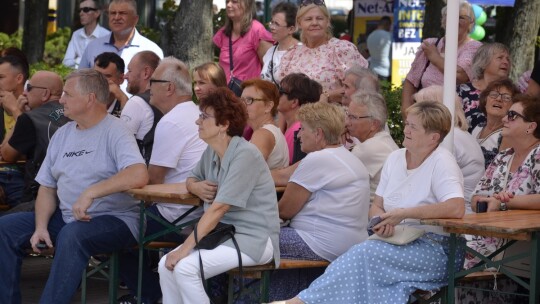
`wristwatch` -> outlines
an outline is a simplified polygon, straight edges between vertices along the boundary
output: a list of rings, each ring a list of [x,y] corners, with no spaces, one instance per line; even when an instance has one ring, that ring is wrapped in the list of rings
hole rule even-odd
[[[500,205],[499,210],[502,211],[507,211],[508,209],[507,204],[504,202],[500,202]]]

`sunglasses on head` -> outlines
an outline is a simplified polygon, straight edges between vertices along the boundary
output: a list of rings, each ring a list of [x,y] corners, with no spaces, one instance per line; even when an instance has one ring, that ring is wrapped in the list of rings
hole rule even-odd
[[[326,6],[324,0],[302,0],[300,4],[300,7],[306,6],[312,4],[319,6]]]
[[[97,9],[96,8],[86,7],[81,7],[80,9],[79,7],[79,12],[89,13],[91,11],[97,11]]]
[[[529,122],[531,121],[528,119],[523,115],[515,111],[511,110],[510,109],[507,113],[507,117],[508,121],[515,121],[518,117],[523,119],[524,121]]]

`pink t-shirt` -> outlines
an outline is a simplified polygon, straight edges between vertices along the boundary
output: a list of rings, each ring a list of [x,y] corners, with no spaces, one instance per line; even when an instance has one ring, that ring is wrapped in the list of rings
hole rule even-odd
[[[285,134],[284,134],[289,151],[289,164],[292,164],[294,152],[294,133],[300,129],[301,125],[300,121],[296,121],[298,122],[294,122],[286,131]]]
[[[232,42],[233,48],[233,75],[240,80],[245,80],[259,77],[262,68],[262,64],[258,57],[257,50],[261,40],[273,42],[271,33],[267,31],[261,23],[254,19],[250,29],[245,35],[240,37]],[[220,50],[219,62],[221,67],[224,69],[228,83],[231,74],[229,62],[229,37],[225,35],[223,27],[213,36],[213,42]]]
[[[424,52],[420,46],[419,48],[406,79],[408,80],[416,87],[418,87],[421,77],[422,83],[422,87],[428,87],[432,85],[443,85],[444,79],[443,73],[434,65],[430,64],[422,76],[422,74],[427,62],[427,58],[424,54]],[[472,60],[477,50],[483,43],[474,40],[470,40],[458,48],[457,65],[465,71],[471,81],[473,76],[472,73]],[[443,37],[437,46],[438,51],[444,56],[445,39]],[[429,38],[425,40],[431,44],[435,44],[438,38]]]
[[[355,64],[357,64],[364,68],[368,68],[368,62],[358,51],[357,47],[350,42],[332,38],[327,43],[315,48],[310,48],[304,45],[297,45],[283,56],[281,60],[278,72],[278,78],[282,79],[286,76],[292,73],[303,73],[323,86],[323,90],[332,90],[340,87],[339,83],[344,79],[344,75],[346,70]]]

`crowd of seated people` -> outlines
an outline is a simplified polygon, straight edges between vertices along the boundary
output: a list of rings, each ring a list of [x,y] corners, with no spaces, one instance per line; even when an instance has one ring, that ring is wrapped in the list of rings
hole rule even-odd
[[[190,69],[189,63],[167,57],[153,44],[134,45],[144,37],[135,30],[136,8],[135,0],[113,0],[108,8],[111,31],[106,41],[121,42],[127,32],[133,37],[125,55],[109,42],[96,53],[96,39],[84,54],[80,68],[64,80],[51,71],[36,71],[31,76],[23,53],[14,48],[0,57],[0,93],[2,134],[1,157],[6,164],[26,159],[26,173],[17,165],[9,164],[0,166],[0,182],[12,211],[0,217],[0,245],[14,265],[0,269],[0,290],[0,303],[21,302],[18,280],[24,248],[40,252],[39,245],[58,248],[58,262],[54,264],[41,300],[67,304],[77,289],[75,274],[87,264],[84,260],[109,248],[120,251],[120,275],[130,292],[119,298],[119,303],[136,303],[139,255],[133,248],[138,239],[137,202],[118,192],[148,184],[185,183],[189,191],[204,201],[204,206],[179,223],[199,218],[197,239],[202,239],[221,222],[235,225],[239,253],[230,240],[211,250],[196,251],[194,234],[165,234],[161,239],[179,244],[153,265],[144,254],[142,303],[210,303],[210,298],[201,279],[201,264],[206,280],[240,265],[237,255],[241,256],[243,267],[273,262],[279,268],[279,258],[332,261],[327,271],[277,271],[271,275],[270,300],[291,299],[286,303],[339,302],[333,295],[347,289],[349,303],[405,302],[415,289],[436,290],[447,284],[448,235],[436,227],[419,224],[425,218],[458,218],[475,210],[478,201],[487,201],[487,212],[511,209],[535,209],[540,183],[535,172],[540,140],[540,101],[537,93],[539,66],[531,73],[529,95],[520,95],[516,86],[508,77],[511,66],[508,48],[499,42],[482,44],[467,37],[475,21],[470,3],[460,0],[456,101],[453,124],[449,110],[441,103],[445,38],[424,41],[403,85],[402,108],[405,130],[402,150],[387,131],[388,111],[377,76],[367,68],[368,64],[352,43],[332,38],[329,13],[323,1],[302,1],[299,7],[287,2],[274,7],[269,32],[251,16],[253,0],[227,1],[226,24],[212,39],[220,51],[219,62],[207,62]],[[154,201],[146,211],[171,224],[189,207]],[[76,239],[99,223],[118,230],[100,242],[73,245]],[[505,242],[496,238],[468,237],[459,241],[489,255]],[[410,227],[425,231],[424,235],[401,247],[389,242],[396,233]],[[91,159],[91,146],[73,150],[83,140],[100,142],[98,159]],[[471,268],[478,260],[459,252],[454,262],[460,267]],[[227,86],[232,76],[241,80],[242,93],[236,96]],[[150,217],[143,228],[148,236],[162,228]],[[70,245],[78,252],[72,264],[63,265]],[[368,239],[368,222],[375,217],[381,221],[371,229],[376,239]],[[442,143],[453,128],[453,146],[449,152]],[[353,274],[342,273],[342,268],[361,269]],[[63,285],[61,276],[65,274],[74,281]],[[112,168],[92,167],[96,162],[104,162]],[[300,32],[300,42],[293,37],[296,25]],[[89,178],[75,177],[82,169]],[[107,136],[96,140],[97,129]],[[276,186],[286,187],[283,193],[276,193]],[[30,208],[15,205],[31,201]],[[479,298],[478,294],[466,293],[467,297]],[[87,157],[78,163],[73,157]],[[118,20],[126,21],[121,29]]]

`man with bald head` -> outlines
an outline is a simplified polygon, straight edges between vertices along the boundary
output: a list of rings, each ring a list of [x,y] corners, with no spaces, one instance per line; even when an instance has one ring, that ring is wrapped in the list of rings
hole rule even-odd
[[[34,179],[45,156],[50,139],[57,129],[69,121],[63,115],[63,107],[59,102],[62,93],[63,83],[62,79],[58,74],[48,71],[38,71],[31,78],[26,85],[25,89],[18,99],[6,98],[3,103],[4,108],[12,114],[16,121],[12,132],[8,132],[0,149],[3,161],[14,162],[26,155],[25,186],[21,202],[31,202],[22,209],[22,205],[12,208],[11,212],[33,209],[33,201],[37,195],[38,185]]]

